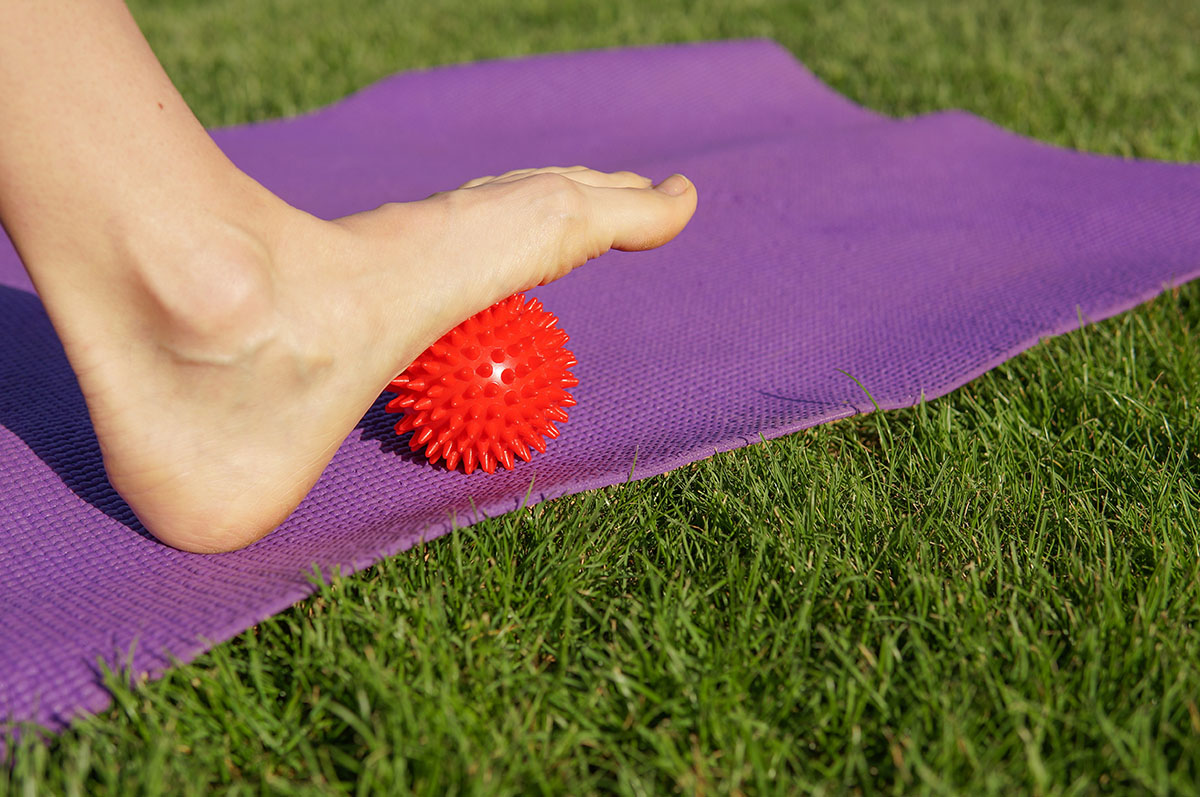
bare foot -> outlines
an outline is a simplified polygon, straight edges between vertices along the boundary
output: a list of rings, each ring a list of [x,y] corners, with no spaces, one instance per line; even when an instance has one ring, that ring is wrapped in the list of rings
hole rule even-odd
[[[72,268],[72,284],[38,284],[82,386],[112,483],[155,537],[173,546],[198,553],[238,549],[262,537],[284,520],[312,487],[340,444],[391,379],[450,326],[513,292],[550,281],[610,249],[649,249],[671,240],[690,219],[698,199],[691,183],[677,175],[656,186],[632,173],[607,174],[576,167],[519,171],[478,180],[420,202],[390,205],[328,223],[285,206],[258,187],[239,186],[239,199],[226,207],[190,212],[167,229],[158,221],[118,231],[93,268]]]
[[[0,217],[40,294],[83,389],[111,481],[153,535],[184,550],[212,552],[240,548],[268,533],[294,509],[384,386],[440,334],[475,312],[518,290],[554,279],[610,248],[645,249],[667,242],[685,226],[696,205],[695,189],[681,176],[657,186],[631,173],[605,174],[582,168],[525,170],[472,182],[458,190],[329,222],[298,212],[256,183],[226,158],[178,94],[122,2],[37,1],[0,4]]]

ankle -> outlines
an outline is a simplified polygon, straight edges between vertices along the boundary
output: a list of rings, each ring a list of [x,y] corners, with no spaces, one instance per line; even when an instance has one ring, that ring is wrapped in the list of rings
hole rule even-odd
[[[270,331],[274,293],[273,254],[266,238],[245,226],[211,217],[191,220],[187,226],[126,236],[121,254],[135,300],[143,309],[153,332],[161,336],[159,341],[185,360],[218,361],[237,356]]]
[[[268,317],[273,293],[272,266],[277,241],[289,215],[298,213],[242,174],[239,180],[226,180],[226,190],[221,196],[199,187],[191,196],[149,199],[104,209],[86,207],[64,208],[53,225],[46,223],[16,239],[24,262],[68,352],[103,347],[106,341],[154,338],[156,343],[173,342],[185,348],[229,342],[260,334],[263,320]]]

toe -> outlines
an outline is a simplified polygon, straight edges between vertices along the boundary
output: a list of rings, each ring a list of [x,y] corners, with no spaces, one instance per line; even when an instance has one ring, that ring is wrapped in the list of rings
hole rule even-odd
[[[495,181],[499,178],[493,175],[489,175],[473,179],[459,186],[459,189],[465,189],[472,188],[487,184]]]
[[[523,169],[510,172],[496,178],[496,182],[515,182],[541,175],[560,175],[587,186],[617,188],[646,188],[652,185],[651,179],[630,171],[605,172],[581,166],[570,167],[546,167],[535,169]]]
[[[674,175],[655,187],[588,188],[587,192],[592,208],[592,229],[602,244],[607,241],[607,247],[625,251],[635,251],[655,248],[668,242],[681,232],[693,215],[698,199],[694,185],[683,175]]]
[[[510,206],[521,213],[521,221],[506,226],[510,229],[528,228],[526,239],[538,241],[541,257],[526,258],[524,268],[542,271],[537,279],[527,281],[526,285],[552,281],[585,262],[613,248],[628,251],[651,249],[671,241],[686,225],[694,213],[697,202],[697,190],[686,177],[676,174],[654,187],[623,185],[629,178],[586,170],[568,174],[541,172],[495,189],[511,189],[508,199],[521,198]],[[577,178],[586,172],[601,185],[593,185]]]
[[[630,171],[623,171],[608,173],[589,169],[565,174],[570,179],[592,187],[613,188],[650,188],[653,184],[651,179]]]
[[[574,179],[575,175],[540,173],[497,189],[512,188],[508,199],[521,198],[509,205],[520,213],[520,218],[503,226],[510,231],[527,230],[520,238],[528,243],[536,241],[536,249],[523,248],[523,253],[515,264],[522,288],[555,280],[587,261],[613,249],[631,251],[651,249],[669,242],[686,226],[696,209],[697,193],[691,182],[681,175],[672,176],[655,187],[623,187],[619,187],[596,186]]]

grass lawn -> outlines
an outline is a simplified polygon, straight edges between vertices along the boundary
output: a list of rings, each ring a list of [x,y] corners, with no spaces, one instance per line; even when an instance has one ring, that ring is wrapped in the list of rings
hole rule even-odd
[[[115,705],[45,746],[26,745],[0,789],[15,794],[418,793],[996,793],[1195,792],[1200,786],[1200,286],[1186,286],[1118,319],[1043,344],[942,400],[906,411],[856,418],[717,457],[641,483],[575,496],[484,523],[322,587],[319,594],[153,683],[131,689],[112,678]],[[899,115],[960,106],[1044,141],[1118,155],[1200,161],[1200,5],[1190,0],[1085,2],[680,0],[555,3],[548,0],[430,0],[426,2],[138,0],[134,12],[184,94],[207,124],[236,123],[314,108],[393,71],[439,63],[555,50],[739,36],[778,38],[835,88],[868,106]]]

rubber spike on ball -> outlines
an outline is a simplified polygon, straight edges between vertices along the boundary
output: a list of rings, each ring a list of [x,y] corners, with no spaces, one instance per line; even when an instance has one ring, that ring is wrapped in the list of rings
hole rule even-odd
[[[510,469],[532,457],[531,449],[545,453],[545,439],[560,435],[555,423],[568,420],[566,409],[577,403],[566,390],[579,384],[569,369],[578,363],[572,353],[563,347],[570,338],[555,326],[558,318],[544,309],[540,301],[517,293],[472,316],[441,337],[390,383],[387,389],[397,395],[386,404],[387,412],[404,414],[394,427],[398,434],[413,432],[409,446],[416,452],[423,448],[430,462],[443,461],[449,470],[461,466],[468,475],[478,467],[491,474],[498,465]]]

